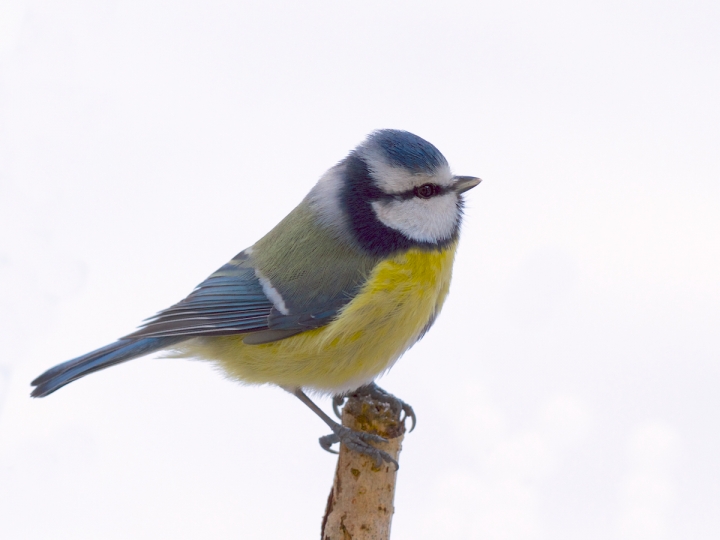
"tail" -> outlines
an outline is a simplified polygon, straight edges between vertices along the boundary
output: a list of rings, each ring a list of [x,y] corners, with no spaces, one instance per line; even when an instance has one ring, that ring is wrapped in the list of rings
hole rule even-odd
[[[183,337],[150,337],[152,338],[129,339],[121,339],[111,344],[74,359],[58,365],[50,369],[32,381],[31,385],[35,387],[31,394],[32,397],[45,397],[65,385],[88,374],[168,347],[187,338]]]

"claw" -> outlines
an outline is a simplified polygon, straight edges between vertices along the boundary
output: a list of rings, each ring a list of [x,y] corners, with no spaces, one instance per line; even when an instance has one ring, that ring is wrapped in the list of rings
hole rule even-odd
[[[402,410],[404,415],[401,419],[404,423],[407,418],[410,418],[412,422],[409,432],[412,432],[415,428],[417,423],[417,419],[414,411],[412,407],[408,404],[402,401]]]
[[[411,406],[397,397],[381,388],[374,383],[371,383],[367,385],[359,388],[351,394],[360,396],[365,395],[387,403],[396,408],[400,409],[404,415],[401,419],[402,423],[408,418],[412,419],[412,424],[409,430],[410,433],[415,429],[417,422],[416,414]],[[333,399],[333,408],[336,409],[336,400],[340,400],[340,406],[344,402],[345,396],[335,396]]]
[[[340,419],[342,419],[342,411],[341,409],[345,403],[346,397],[345,395],[337,395],[333,396],[332,403],[333,410],[336,416]]]
[[[355,431],[347,427],[338,424],[332,427],[333,433],[319,438],[319,441],[322,448],[331,453],[337,454],[337,451],[332,450],[331,446],[338,442],[345,445],[349,449],[368,456],[374,459],[376,466],[380,467],[384,462],[393,464],[398,471],[400,465],[391,455],[369,444],[371,442],[380,443],[387,442],[387,439],[377,435],[365,432]]]
[[[339,454],[339,452],[331,448],[333,444],[340,442],[339,437],[334,433],[329,434],[319,438],[319,442],[321,447],[328,452],[334,454]]]
[[[349,449],[367,455],[375,460],[376,465],[380,467],[383,462],[395,464],[396,470],[400,468],[398,462],[388,453],[374,447],[370,443],[384,443],[389,441],[381,436],[361,431],[355,431],[336,422],[321,409],[303,392],[302,388],[285,388],[304,403],[330,427],[333,433],[320,438],[319,442],[322,448],[331,453],[338,453],[331,448],[334,443],[342,443]],[[367,395],[381,396],[381,400],[386,402],[395,407],[400,407],[405,413],[405,418],[409,415],[415,418],[411,408],[373,384],[369,387],[364,387]],[[344,403],[346,396],[341,395],[333,397],[333,408],[338,416],[342,415],[339,408]]]

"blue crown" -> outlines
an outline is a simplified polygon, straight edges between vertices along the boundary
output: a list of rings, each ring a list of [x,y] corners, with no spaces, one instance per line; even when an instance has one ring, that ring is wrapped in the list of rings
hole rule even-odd
[[[391,165],[403,167],[415,173],[423,172],[432,173],[442,166],[447,166],[447,160],[436,147],[427,141],[409,132],[401,130],[386,129],[376,131],[369,135],[366,144],[370,146],[376,146],[380,148]]]

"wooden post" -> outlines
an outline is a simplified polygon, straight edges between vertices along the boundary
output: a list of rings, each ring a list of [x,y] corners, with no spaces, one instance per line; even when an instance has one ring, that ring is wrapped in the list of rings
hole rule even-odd
[[[341,445],[334,481],[322,523],[321,540],[389,540],[392,516],[394,512],[393,505],[397,472],[394,464],[383,463],[379,467],[374,459],[350,450]],[[400,411],[395,411],[386,403],[364,396],[349,398],[343,409],[342,424],[352,429],[377,434],[389,440],[375,445],[388,453],[398,462],[405,429],[404,423],[400,418]]]

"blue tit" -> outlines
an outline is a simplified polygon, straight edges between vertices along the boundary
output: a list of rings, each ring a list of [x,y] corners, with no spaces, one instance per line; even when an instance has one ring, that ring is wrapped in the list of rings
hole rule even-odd
[[[479,178],[453,175],[444,156],[433,145],[408,131],[380,130],[372,133],[345,158],[323,175],[300,204],[263,238],[236,256],[200,284],[186,298],[145,321],[137,331],[92,352],[53,367],[32,381],[32,397],[43,397],[88,374],[153,352],[164,351],[165,355],[206,360],[221,368],[231,378],[249,384],[274,384],[295,394],[325,421],[334,433],[320,440],[326,449],[336,441],[386,462],[389,457],[368,444],[378,438],[346,429],[329,417],[309,399],[304,390],[339,395],[361,388],[380,391],[372,381],[384,372],[433,325],[448,293],[463,211],[463,193],[481,183]]]

